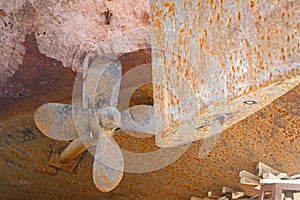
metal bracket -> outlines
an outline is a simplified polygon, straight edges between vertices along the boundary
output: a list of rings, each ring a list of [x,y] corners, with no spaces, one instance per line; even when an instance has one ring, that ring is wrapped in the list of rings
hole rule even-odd
[[[80,155],[73,160],[67,163],[63,163],[59,162],[59,156],[62,151],[71,143],[61,142],[57,142],[55,146],[54,145],[53,150],[52,152],[49,160],[48,163],[49,166],[59,169],[62,169],[70,172],[74,172],[73,171],[76,167],[80,161],[83,155],[83,154]]]

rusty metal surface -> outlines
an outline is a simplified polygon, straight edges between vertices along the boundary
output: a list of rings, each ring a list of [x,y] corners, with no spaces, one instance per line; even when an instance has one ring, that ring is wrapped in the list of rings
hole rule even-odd
[[[299,116],[300,88],[297,87],[285,95],[250,117],[224,131],[212,152],[204,159],[198,159],[198,149],[201,141],[193,144],[187,152],[177,161],[173,164],[156,172],[141,174],[125,173],[122,181],[118,187],[109,194],[102,193],[95,188],[92,179],[92,169],[93,157],[86,153],[72,173],[59,169],[56,174],[46,169],[51,151],[57,142],[43,136],[34,125],[33,116],[34,109],[27,114],[11,117],[0,122],[1,143],[0,148],[0,162],[1,170],[0,199],[139,199],[189,199],[192,195],[201,197],[211,190],[217,193],[222,186],[226,185],[236,189],[245,190],[247,194],[254,193],[252,186],[240,185],[238,174],[240,170],[254,171],[257,162],[261,161],[281,171],[291,174],[299,170],[300,160],[299,154],[300,140],[300,120]],[[143,139],[130,137],[126,134],[117,136],[116,141],[121,145],[135,152],[148,152],[156,148],[154,138]]]
[[[82,157],[82,154],[77,157],[73,160],[69,162],[65,163],[60,162],[60,154],[66,147],[69,143],[67,142],[58,142],[53,146],[52,150],[48,164],[50,168],[54,168],[56,171],[62,169],[71,172],[76,168]],[[54,171],[53,170],[41,170],[41,172],[47,174],[54,175],[52,171]],[[46,166],[44,166],[45,169],[48,167]]]
[[[261,93],[255,99],[264,103],[256,105],[261,108],[299,84],[300,58],[299,51],[300,47],[299,38],[300,3],[296,0],[288,1],[245,0],[227,1],[151,0],[151,11],[153,31],[153,81],[158,86],[154,88],[154,100],[157,110],[163,110],[165,131],[157,137],[157,145],[167,147],[174,146],[187,143],[210,135],[207,131],[196,132],[196,128],[206,123],[196,121],[218,121],[218,118],[225,118],[225,124],[221,127],[224,129],[259,110],[245,106],[242,102],[255,96],[256,92]],[[188,128],[181,127],[190,122],[191,117],[196,122]],[[227,109],[233,116],[227,117]],[[190,92],[190,97],[185,96]],[[268,85],[269,89],[263,89]],[[194,131],[189,130],[194,127]]]
[[[25,55],[26,61],[13,78],[9,80],[11,84],[19,82],[25,85],[25,89],[29,89],[33,92],[27,98],[1,97],[0,106],[0,167],[1,171],[0,184],[0,199],[99,199],[103,200],[114,199],[188,199],[192,196],[205,196],[211,190],[217,193],[222,186],[226,185],[234,189],[239,188],[249,194],[254,193],[253,188],[245,185],[240,185],[238,174],[240,170],[254,171],[257,162],[261,161],[281,171],[291,174],[299,170],[300,160],[299,154],[300,140],[300,112],[300,86],[295,88],[266,107],[253,115],[224,131],[212,152],[204,159],[198,159],[198,151],[202,141],[197,142],[175,163],[158,171],[142,174],[125,173],[122,181],[118,187],[110,193],[102,193],[96,189],[92,180],[93,158],[90,154],[86,153],[72,172],[56,169],[48,166],[50,157],[58,142],[44,136],[36,127],[33,120],[33,114],[35,109],[42,104],[48,102],[70,102],[74,76],[71,70],[63,69],[59,62],[48,58],[37,51],[33,37],[29,37],[27,43],[32,45]],[[157,149],[154,137],[148,138],[134,138],[124,134],[119,134],[115,138],[119,145],[134,152],[149,152]],[[148,49],[125,55],[120,59],[125,71],[139,64],[149,63],[151,59]],[[49,84],[44,87],[35,85],[42,79],[46,79]],[[143,98],[131,97],[136,102],[146,102]],[[50,71],[48,67],[51,63],[58,67]],[[35,74],[34,71],[41,71]]]
[[[299,79],[295,78],[288,81],[285,81],[277,84],[273,84],[269,86],[247,94],[237,98],[229,102],[225,106],[220,106],[210,110],[206,115],[206,113],[196,117],[180,126],[175,130],[163,133],[165,135],[159,135],[156,139],[158,146],[167,147],[175,147],[184,144],[199,140],[199,139],[217,137],[215,134],[219,135],[219,132],[223,131],[242,120],[260,110],[271,102],[275,100],[282,95],[288,91],[299,85]],[[214,130],[218,133],[211,131],[215,126],[214,121],[220,121],[220,117],[222,122],[222,127]],[[247,102],[249,100],[255,103],[248,105]],[[206,126],[210,126],[207,131]],[[198,130],[195,132],[189,130],[191,130]],[[213,138],[212,140],[217,140],[217,138]],[[221,115],[225,112],[225,116]],[[208,148],[214,148],[212,146]]]
[[[34,116],[34,119],[37,126],[45,135],[53,139],[59,140],[66,141],[74,140],[77,136],[77,132],[75,126],[72,115],[72,107],[70,104],[66,104],[48,103],[49,104],[44,104],[37,109]]]

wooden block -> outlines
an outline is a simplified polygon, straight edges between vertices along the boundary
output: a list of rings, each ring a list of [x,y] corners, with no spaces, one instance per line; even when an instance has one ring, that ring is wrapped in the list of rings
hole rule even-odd
[[[294,193],[294,200],[299,200],[300,198],[300,193]]]
[[[280,183],[295,184],[300,184],[300,180],[283,180],[279,179],[281,180],[266,179],[261,179],[260,182],[262,184],[269,184]]]
[[[209,191],[208,193],[208,197],[213,198],[219,198],[219,196],[214,195],[212,191]]]
[[[262,177],[263,173],[267,172],[271,172],[272,174],[277,175],[280,173],[279,171],[261,162],[260,161],[257,165],[256,170],[256,175]]]
[[[252,185],[260,185],[260,184],[259,180],[257,180],[247,177],[243,176],[242,178],[241,176],[240,182],[241,184]]]
[[[239,177],[241,177],[245,176],[256,180],[260,180],[260,177],[257,176],[245,170],[241,171],[240,170]]]
[[[218,200],[228,200],[230,199],[225,196],[222,197],[218,198]]]
[[[257,187],[256,185],[254,189],[257,190],[261,190],[261,185],[257,185]]]
[[[198,197],[193,196],[189,199],[192,200],[203,200],[203,198],[200,198]]]
[[[300,172],[298,172],[294,174],[289,177],[289,179],[296,179],[300,178]]]
[[[275,176],[279,179],[285,178],[289,178],[290,177],[286,174],[288,173],[279,173],[279,174]]]
[[[234,190],[226,186],[225,186],[223,187],[222,188],[222,194],[230,193],[234,192]]]
[[[266,179],[279,180],[283,178],[288,178],[288,175],[285,173],[280,173],[277,175],[276,176],[270,172],[266,172],[264,173],[263,174],[263,179]]]
[[[237,199],[244,196],[244,192],[233,192],[232,195],[232,199]]]
[[[267,172],[263,173],[263,177],[262,175],[263,179],[278,179],[275,175],[270,172]]]

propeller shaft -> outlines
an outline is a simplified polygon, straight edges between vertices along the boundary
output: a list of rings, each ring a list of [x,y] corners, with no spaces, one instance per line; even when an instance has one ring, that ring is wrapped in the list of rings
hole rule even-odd
[[[62,163],[67,163],[74,159],[86,150],[86,146],[84,145],[80,139],[81,138],[78,138],[74,140],[61,152],[59,159],[59,162]]]

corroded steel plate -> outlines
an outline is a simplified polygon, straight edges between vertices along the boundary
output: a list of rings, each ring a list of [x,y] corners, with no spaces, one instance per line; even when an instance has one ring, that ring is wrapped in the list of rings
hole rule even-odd
[[[265,0],[253,1],[244,0],[228,1],[151,0],[152,25],[155,29],[152,33],[153,47],[153,67],[154,95],[156,111],[163,116],[164,129],[157,138],[157,145],[163,147],[176,146],[214,135],[215,131],[208,131],[216,126],[207,124],[209,121],[220,122],[221,130],[225,129],[257,111],[299,84],[300,56],[299,52],[300,46],[299,40],[300,2],[295,0],[291,1],[269,1]],[[247,105],[244,101],[257,101],[251,106]],[[194,94],[189,98],[184,97],[189,93]]]

